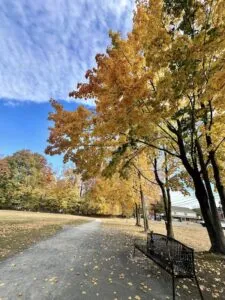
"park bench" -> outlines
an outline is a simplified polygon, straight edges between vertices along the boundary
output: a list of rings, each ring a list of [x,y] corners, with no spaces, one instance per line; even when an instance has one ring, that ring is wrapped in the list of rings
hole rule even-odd
[[[200,296],[202,300],[204,299],[196,276],[194,261],[194,249],[190,248],[178,241],[172,238],[168,237],[164,235],[151,232],[147,234],[147,240],[136,240],[134,244],[134,256],[135,254],[135,249],[137,249],[141,252],[147,257],[153,261],[172,276],[172,281],[173,299],[175,299],[175,278],[189,278],[196,281],[197,287],[199,291]]]

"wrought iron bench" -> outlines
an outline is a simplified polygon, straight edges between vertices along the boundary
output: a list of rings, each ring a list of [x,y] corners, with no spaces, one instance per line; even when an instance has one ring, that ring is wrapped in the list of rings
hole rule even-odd
[[[137,249],[143,253],[146,256],[152,260],[171,275],[172,275],[172,279],[173,299],[175,299],[175,278],[189,278],[195,280],[199,291],[200,296],[202,300],[204,299],[197,279],[195,270],[194,261],[194,249],[190,248],[178,241],[172,238],[167,237],[167,236],[151,232],[147,234],[147,241],[135,241],[134,246],[134,256],[135,254],[135,249]]]

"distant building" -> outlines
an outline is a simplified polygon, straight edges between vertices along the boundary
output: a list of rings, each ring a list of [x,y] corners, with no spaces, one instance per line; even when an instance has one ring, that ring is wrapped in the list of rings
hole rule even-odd
[[[173,206],[172,205],[171,211],[173,220],[174,219],[176,219],[180,221],[196,221],[200,218],[197,215],[197,213],[191,209],[183,207]]]

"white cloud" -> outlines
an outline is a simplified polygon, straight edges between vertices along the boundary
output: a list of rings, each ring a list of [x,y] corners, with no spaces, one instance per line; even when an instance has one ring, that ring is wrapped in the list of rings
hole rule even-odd
[[[36,102],[48,101],[50,97],[61,99],[66,99],[69,92],[75,87],[78,82],[83,80],[85,71],[93,66],[96,53],[104,51],[109,42],[108,37],[108,29],[119,30],[124,33],[130,30],[132,19],[132,13],[134,6],[134,0],[40,0],[36,1],[22,0],[8,0],[6,1],[0,1],[0,17],[1,21],[0,32],[0,38],[1,42],[0,53],[1,60],[0,69],[0,98],[5,99],[21,101],[28,100]]]

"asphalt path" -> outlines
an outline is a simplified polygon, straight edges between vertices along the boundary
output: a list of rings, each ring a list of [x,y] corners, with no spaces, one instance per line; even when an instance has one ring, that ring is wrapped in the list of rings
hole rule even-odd
[[[19,299],[28,300],[63,299],[61,300],[84,299],[110,299],[114,300],[137,299],[135,300],[146,299],[156,300],[165,299],[172,299],[171,294],[171,278],[162,272],[155,264],[148,261],[140,253],[134,258],[132,257],[133,247],[133,240],[128,236],[121,232],[117,229],[103,226],[100,221],[93,221],[77,226],[67,226],[61,231],[54,236],[46,240],[39,242],[23,252],[11,257],[0,263],[0,300],[10,300]]]

